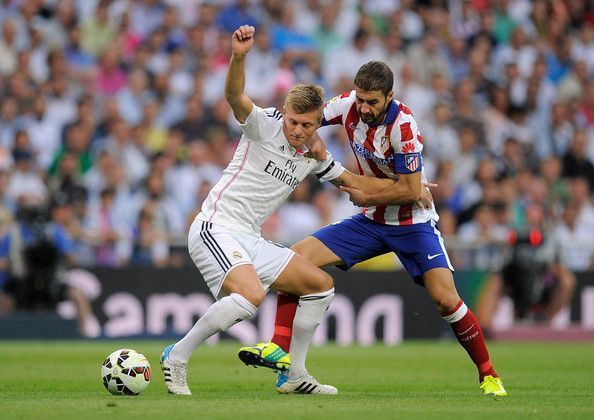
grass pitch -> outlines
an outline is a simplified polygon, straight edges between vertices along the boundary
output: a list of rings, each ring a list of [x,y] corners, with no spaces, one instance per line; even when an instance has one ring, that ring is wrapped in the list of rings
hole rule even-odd
[[[485,399],[480,392],[474,367],[458,344],[453,342],[409,342],[397,347],[342,348],[331,346],[311,349],[309,369],[320,381],[338,386],[339,396],[278,395],[274,388],[275,375],[270,370],[245,367],[235,355],[239,345],[230,342],[213,347],[202,347],[194,354],[189,367],[189,385],[195,395],[188,397],[167,395],[157,360],[166,342],[129,340],[125,342],[107,341],[88,342],[80,341],[45,342],[31,341],[0,342],[0,419],[75,418],[208,418],[260,419],[297,418],[353,419],[386,418],[594,418],[594,344],[508,343],[490,343],[491,355],[510,395],[506,400]],[[100,364],[108,354],[120,347],[129,347],[146,354],[153,368],[152,383],[142,396],[120,397],[109,395],[100,381]]]

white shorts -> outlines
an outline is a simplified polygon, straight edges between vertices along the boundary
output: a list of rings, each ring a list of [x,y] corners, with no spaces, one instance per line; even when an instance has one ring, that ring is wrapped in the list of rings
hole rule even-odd
[[[214,297],[219,299],[223,283],[230,271],[237,266],[248,264],[253,265],[266,291],[273,284],[292,258],[295,253],[290,249],[262,238],[247,234],[235,232],[225,227],[204,221],[196,218],[190,227],[188,239],[188,247],[190,256],[202,275]]]

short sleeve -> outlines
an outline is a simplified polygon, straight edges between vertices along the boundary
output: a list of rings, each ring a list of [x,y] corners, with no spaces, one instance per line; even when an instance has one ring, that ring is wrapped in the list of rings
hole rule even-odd
[[[327,102],[324,108],[322,123],[322,126],[335,125],[339,124],[342,125],[344,120],[344,115],[347,113],[354,101],[354,91],[349,92],[345,92],[333,98]]]
[[[398,119],[393,128],[391,139],[394,156],[394,160],[395,172],[403,174],[408,174],[421,171],[423,167],[422,153],[423,147],[423,140],[418,127],[417,123],[412,114],[405,114],[403,118]]]
[[[254,105],[250,113],[243,124],[239,124],[245,136],[252,141],[263,141],[271,138],[275,128],[282,124],[282,114],[276,108],[270,108],[264,109]]]

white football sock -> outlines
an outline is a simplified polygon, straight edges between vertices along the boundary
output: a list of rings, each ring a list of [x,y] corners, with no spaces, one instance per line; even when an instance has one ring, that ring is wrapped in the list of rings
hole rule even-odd
[[[291,350],[291,366],[289,374],[289,379],[295,379],[303,376],[306,372],[305,362],[308,349],[316,329],[323,320],[326,312],[334,296],[334,288],[324,292],[301,296],[299,300],[293,324],[293,328],[291,342],[290,346]]]
[[[193,327],[180,341],[176,343],[169,355],[169,360],[176,361],[187,362],[191,355],[198,345],[211,336],[218,332],[225,331],[235,324],[243,320],[253,317],[256,313],[257,307],[242,296],[236,293],[232,293],[231,295],[224,297],[210,306],[206,313],[200,318]]]

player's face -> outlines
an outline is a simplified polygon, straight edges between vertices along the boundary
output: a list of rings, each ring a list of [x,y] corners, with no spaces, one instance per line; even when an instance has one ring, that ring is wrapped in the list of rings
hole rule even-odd
[[[302,145],[312,137],[317,128],[319,128],[321,120],[321,111],[314,111],[300,114],[293,111],[288,108],[284,108],[284,119],[283,130],[286,137],[291,145],[296,148],[301,148]]]
[[[393,95],[392,90],[386,97],[381,90],[366,91],[357,87],[355,88],[356,94],[356,101],[357,111],[362,121],[367,124],[380,124],[384,120],[387,108],[392,99]]]

